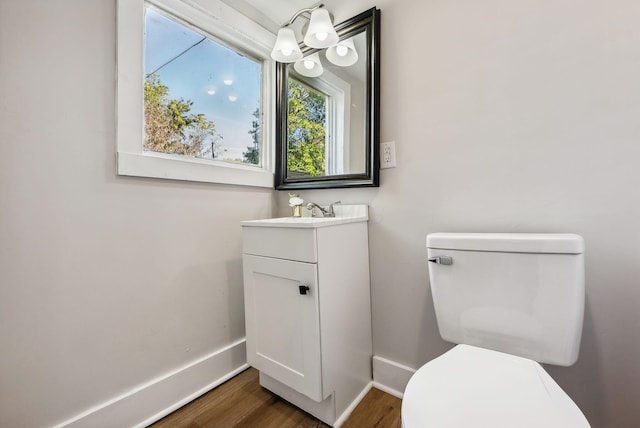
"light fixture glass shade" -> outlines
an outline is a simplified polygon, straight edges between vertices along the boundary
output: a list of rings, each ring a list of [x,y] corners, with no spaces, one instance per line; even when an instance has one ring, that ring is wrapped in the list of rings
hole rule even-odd
[[[278,62],[289,63],[294,62],[302,58],[302,53],[299,47],[293,31],[291,28],[281,28],[278,32],[277,38],[273,49],[271,53],[271,58]]]
[[[316,77],[320,76],[323,72],[323,68],[320,59],[319,55],[317,52],[297,61],[294,65],[294,69],[300,74],[307,77]]]
[[[341,41],[327,49],[326,54],[327,59],[333,64],[344,67],[346,66],[350,66],[356,63],[358,59],[358,54],[352,38],[350,38],[345,40]]]
[[[328,11],[322,7],[312,12],[308,28],[304,39],[304,43],[311,48],[326,48],[335,44],[338,42],[339,38],[334,28]]]

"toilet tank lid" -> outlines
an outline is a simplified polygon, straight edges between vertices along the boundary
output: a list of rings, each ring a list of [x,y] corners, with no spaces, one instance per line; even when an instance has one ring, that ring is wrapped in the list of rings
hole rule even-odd
[[[427,248],[438,249],[479,251],[500,252],[533,253],[562,254],[580,254],[585,252],[584,238],[575,234],[548,233],[433,233],[427,235],[426,244]]]

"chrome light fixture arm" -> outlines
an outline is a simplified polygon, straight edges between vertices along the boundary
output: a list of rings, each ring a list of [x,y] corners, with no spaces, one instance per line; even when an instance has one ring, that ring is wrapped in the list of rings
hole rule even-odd
[[[305,13],[310,13],[317,9],[322,8],[326,5],[321,3],[316,6],[309,8],[302,9],[295,13],[288,23],[282,26],[282,27],[286,27],[291,26],[296,19]],[[305,16],[305,18],[309,19],[311,18],[309,18]]]

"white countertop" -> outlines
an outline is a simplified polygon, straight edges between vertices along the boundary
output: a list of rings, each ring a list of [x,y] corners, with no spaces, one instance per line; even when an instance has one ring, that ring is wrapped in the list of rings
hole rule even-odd
[[[367,221],[368,219],[368,206],[363,204],[361,205],[334,205],[335,217],[288,217],[264,219],[242,221],[241,225],[247,227],[274,227],[297,228],[315,228],[332,226],[349,223]]]

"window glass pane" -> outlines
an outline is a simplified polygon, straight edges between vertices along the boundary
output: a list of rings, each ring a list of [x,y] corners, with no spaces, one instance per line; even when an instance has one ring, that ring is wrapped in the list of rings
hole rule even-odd
[[[262,63],[227,47],[148,6],[145,13],[145,52],[144,78],[145,138],[144,149],[150,151],[219,160],[228,162],[260,165],[260,121]]]
[[[327,95],[301,82],[290,76],[288,80],[288,141],[287,176],[291,178],[314,176],[322,176],[326,174],[325,167],[326,124],[327,108]]]

